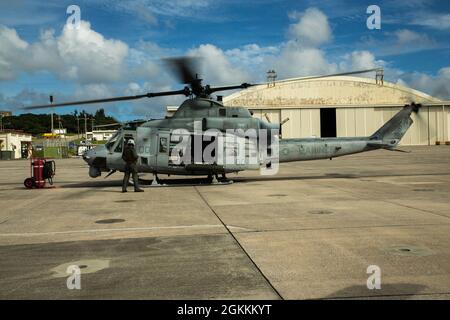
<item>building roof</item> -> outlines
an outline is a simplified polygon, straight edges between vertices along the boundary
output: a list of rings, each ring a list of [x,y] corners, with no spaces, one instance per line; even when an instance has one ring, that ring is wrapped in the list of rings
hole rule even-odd
[[[223,98],[225,106],[241,106],[253,108],[269,108],[311,106],[358,106],[381,105],[401,105],[413,102],[420,103],[438,103],[442,101],[420,91],[397,84],[391,83],[386,81],[382,84],[377,82],[373,79],[350,76],[335,76],[326,78],[310,79],[298,78],[276,81],[273,86],[265,84],[252,87],[235,93]]]
[[[0,134],[12,134],[19,135],[32,136],[32,135],[21,130],[7,129],[3,129],[5,130],[0,131]]]

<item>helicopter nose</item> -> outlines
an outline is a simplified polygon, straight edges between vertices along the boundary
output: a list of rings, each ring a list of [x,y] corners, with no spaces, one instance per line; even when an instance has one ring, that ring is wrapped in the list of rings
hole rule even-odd
[[[86,163],[91,164],[95,157],[95,154],[94,149],[90,149],[85,151],[82,156],[83,159]]]
[[[100,145],[92,149],[86,151],[82,156],[84,161],[90,165],[92,165],[95,159],[98,158],[106,158],[106,148],[104,145]]]

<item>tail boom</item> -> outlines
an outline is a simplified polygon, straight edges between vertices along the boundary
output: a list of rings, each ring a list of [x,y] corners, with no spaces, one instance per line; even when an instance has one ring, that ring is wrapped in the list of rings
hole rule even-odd
[[[279,161],[282,162],[301,161],[332,158],[352,154],[379,149],[384,149],[392,151],[400,151],[395,148],[411,126],[413,122],[410,116],[412,112],[417,112],[420,105],[411,104],[407,105],[372,135],[368,137],[336,138],[322,138],[284,139],[280,140],[279,151],[280,156]]]

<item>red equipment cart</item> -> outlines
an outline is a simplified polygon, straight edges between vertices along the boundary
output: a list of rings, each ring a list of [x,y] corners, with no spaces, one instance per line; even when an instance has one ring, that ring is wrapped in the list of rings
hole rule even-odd
[[[44,188],[47,180],[50,185],[53,185],[53,178],[56,172],[56,166],[55,161],[48,160],[43,158],[31,158],[31,167],[30,171],[31,173],[31,177],[24,180],[24,186],[29,189],[34,188]]]

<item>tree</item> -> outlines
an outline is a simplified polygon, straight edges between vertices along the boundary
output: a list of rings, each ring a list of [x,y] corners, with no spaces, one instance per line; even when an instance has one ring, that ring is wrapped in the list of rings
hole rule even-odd
[[[34,114],[29,113],[16,116],[4,117],[3,122],[6,129],[22,130],[23,131],[35,135],[50,132],[50,114]],[[95,117],[91,114],[88,114],[84,109],[80,114],[76,111],[70,114],[61,115],[62,126],[67,129],[67,133],[77,133],[77,114],[82,120],[85,114],[88,119],[94,118],[97,125],[114,123],[118,121],[114,117],[106,115],[103,109],[96,110]]]

